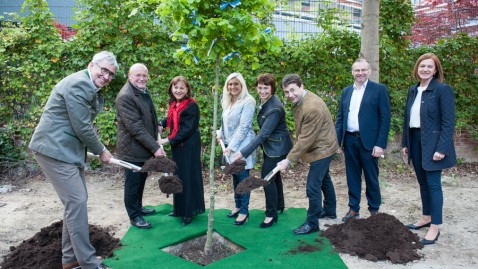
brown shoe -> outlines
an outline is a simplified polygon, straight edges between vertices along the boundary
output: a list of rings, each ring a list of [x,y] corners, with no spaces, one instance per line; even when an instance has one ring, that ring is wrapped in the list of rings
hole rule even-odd
[[[77,269],[82,268],[79,265],[78,261],[74,261],[74,262],[64,264],[66,263],[63,263],[62,265],[63,269]],[[102,263],[103,259],[101,256],[97,256],[97,259],[101,261]]]
[[[73,261],[75,262],[68,263],[64,263],[62,264],[63,268],[64,269],[74,269],[79,268],[79,264],[78,261]]]

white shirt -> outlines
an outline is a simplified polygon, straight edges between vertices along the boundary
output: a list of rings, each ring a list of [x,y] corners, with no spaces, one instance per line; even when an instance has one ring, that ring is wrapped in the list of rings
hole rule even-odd
[[[417,90],[418,90],[417,95],[411,108],[410,114],[410,118],[409,127],[412,128],[420,128],[420,116],[421,100],[422,94],[424,90],[428,87],[418,87]]]
[[[367,87],[368,79],[363,85],[359,87],[354,84],[353,86],[353,90],[351,98],[350,103],[347,121],[347,131],[350,132],[357,132],[360,130],[359,125],[358,116],[360,107],[365,91],[366,85]]]

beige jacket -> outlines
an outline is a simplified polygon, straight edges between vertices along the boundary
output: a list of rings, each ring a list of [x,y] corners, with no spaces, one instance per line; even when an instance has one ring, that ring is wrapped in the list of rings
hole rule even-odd
[[[324,101],[314,93],[308,91],[301,102],[294,109],[294,119],[296,135],[294,146],[287,156],[287,159],[293,163],[297,162],[299,159],[308,163],[322,159],[330,156],[337,152],[338,146],[337,138],[334,124],[330,113]]]

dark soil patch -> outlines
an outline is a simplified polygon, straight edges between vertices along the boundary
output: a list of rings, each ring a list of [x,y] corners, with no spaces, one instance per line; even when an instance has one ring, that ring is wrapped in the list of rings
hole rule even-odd
[[[58,221],[47,227],[42,228],[40,232],[36,233],[33,237],[24,241],[16,247],[12,246],[10,248],[11,253],[5,256],[3,264],[0,267],[3,269],[51,269],[62,268],[62,258],[61,245],[62,229],[63,221]],[[90,225],[90,241],[97,251],[96,255],[106,258],[112,256],[115,249],[121,246],[120,240],[112,236],[109,229],[93,225]]]
[[[160,157],[152,158],[150,159],[145,162],[141,169],[141,172],[155,172],[174,173],[176,170],[177,166],[175,162],[168,158],[164,156],[158,156]]]
[[[230,175],[236,174],[244,170],[246,165],[246,161],[242,159],[234,161],[230,164],[226,164],[225,168],[224,169],[224,173]]]
[[[161,192],[165,193],[169,197],[170,194],[181,193],[183,190],[183,188],[181,180],[176,176],[164,176],[159,179],[158,180],[159,187],[161,191]]]
[[[380,213],[365,219],[351,219],[344,223],[332,226],[321,234],[328,238],[338,252],[342,253],[346,253],[372,261],[385,260],[389,260],[393,263],[404,264],[411,261],[421,259],[421,256],[415,251],[424,247],[419,241],[419,237],[415,234],[408,230],[409,229],[395,217],[384,213]]]
[[[257,188],[262,187],[268,184],[269,182],[260,178],[258,178],[254,176],[250,176],[238,184],[235,191],[239,194],[243,194],[251,191]]]
[[[206,240],[206,235],[189,240],[176,245],[172,246],[162,249],[162,250],[179,257],[194,263],[204,266],[214,262],[238,253],[244,250],[242,247],[232,242],[218,234],[219,233],[213,232],[212,248],[212,252],[210,255],[206,255],[204,251]]]
[[[323,239],[321,238],[317,238],[313,240],[318,244],[314,244],[314,245],[303,241],[299,239],[299,244],[298,246],[294,248],[289,250],[287,253],[293,255],[303,253],[320,252],[322,249],[323,243]]]

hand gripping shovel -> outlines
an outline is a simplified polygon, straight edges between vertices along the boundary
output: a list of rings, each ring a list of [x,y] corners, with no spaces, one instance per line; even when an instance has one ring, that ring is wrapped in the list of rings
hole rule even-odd
[[[110,163],[121,166],[128,169],[132,170],[136,172],[140,172],[142,169],[142,168],[133,164],[117,159],[112,157],[111,159],[110,157]],[[88,151],[87,156],[89,157],[98,158],[99,160],[99,156],[89,152]]]
[[[246,165],[246,161],[241,159],[235,161],[231,163],[230,161],[230,157],[225,155],[224,156],[226,160],[226,165],[223,169],[224,173],[229,175],[236,174],[244,170]],[[219,140],[222,150],[223,154],[224,153],[226,149],[224,143],[222,139]],[[219,135],[219,130],[217,130],[217,135]]]
[[[261,179],[254,176],[251,176],[247,178],[238,184],[235,191],[239,194],[243,194],[251,191],[254,189],[267,185],[272,177],[278,172],[280,171],[279,167],[275,167],[273,170],[268,173],[264,179]]]

